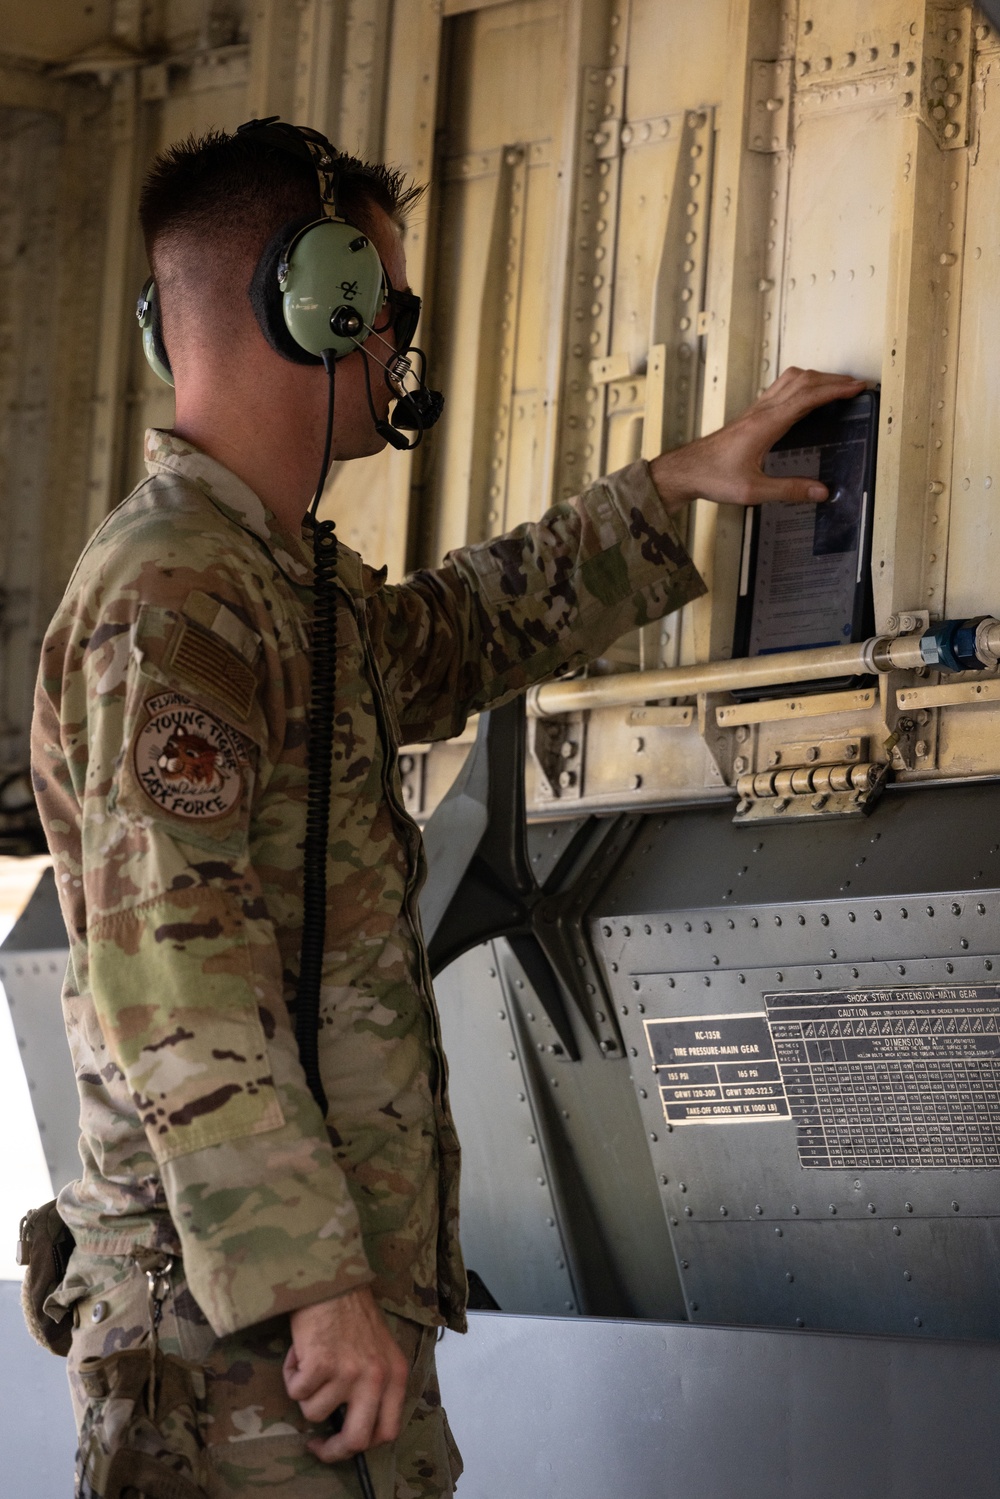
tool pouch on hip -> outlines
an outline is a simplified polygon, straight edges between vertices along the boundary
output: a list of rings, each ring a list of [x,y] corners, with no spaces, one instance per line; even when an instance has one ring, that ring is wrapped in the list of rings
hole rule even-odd
[[[57,1321],[43,1310],[45,1302],[61,1283],[75,1245],[73,1234],[58,1213],[56,1203],[53,1199],[37,1209],[30,1210],[22,1220],[17,1249],[17,1263],[28,1267],[22,1286],[22,1310],[29,1332],[40,1345],[63,1357],[69,1353],[72,1334],[72,1311],[66,1311]]]
[[[80,1434],[74,1499],[207,1499],[199,1481],[204,1458],[205,1378],[202,1367],[145,1347],[120,1351],[101,1359],[84,1359],[78,1372],[88,1403]]]

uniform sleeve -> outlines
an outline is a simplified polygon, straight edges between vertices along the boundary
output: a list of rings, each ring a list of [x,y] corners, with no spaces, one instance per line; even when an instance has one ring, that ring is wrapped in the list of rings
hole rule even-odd
[[[470,713],[497,703],[539,681],[587,662],[628,630],[661,618],[706,590],[649,475],[648,465],[642,460],[606,478],[575,499],[552,507],[542,518],[497,539],[448,553],[442,568],[412,574],[400,585],[378,588],[369,601],[371,628],[405,743],[449,737],[460,732]]]
[[[148,571],[139,608],[115,589],[63,655],[68,664],[61,705],[62,751],[79,781],[89,972],[85,975],[103,1036],[142,1127],[179,1237],[192,1291],[218,1336],[370,1282],[355,1207],[301,1068],[284,997],[279,949],[252,856],[260,796],[271,772],[268,729],[261,715],[259,641],[217,597],[188,585],[187,604],[164,607]]]

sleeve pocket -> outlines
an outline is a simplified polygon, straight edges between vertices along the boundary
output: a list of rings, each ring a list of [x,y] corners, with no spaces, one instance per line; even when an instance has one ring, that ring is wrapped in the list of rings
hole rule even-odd
[[[273,1079],[258,1003],[251,952],[242,921],[226,893],[208,886],[173,891],[153,902],[99,921],[91,930],[91,984],[104,1035],[126,1082],[158,1162],[215,1144],[279,1128],[285,1122]]]

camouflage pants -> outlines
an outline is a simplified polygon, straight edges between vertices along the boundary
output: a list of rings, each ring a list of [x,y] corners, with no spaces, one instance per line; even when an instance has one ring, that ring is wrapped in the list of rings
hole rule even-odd
[[[314,1431],[285,1391],[281,1368],[290,1342],[287,1317],[279,1317],[224,1338],[215,1338],[179,1271],[175,1270],[158,1332],[161,1351],[202,1366],[205,1376],[207,1450],[202,1481],[208,1499],[226,1499],[238,1495],[280,1495],[295,1499],[359,1499],[360,1491],[353,1463],[330,1465],[317,1461],[304,1445]],[[390,1315],[388,1324],[411,1365],[401,1435],[396,1444],[373,1449],[367,1457],[377,1499],[434,1499],[452,1495],[462,1465],[441,1404],[435,1365],[436,1330]],[[88,1415],[88,1398],[79,1375],[81,1362],[148,1344],[149,1324],[146,1278],[130,1260],[86,1255],[76,1251],[59,1300],[74,1298],[74,1335],[67,1367],[78,1430]],[[89,1424],[100,1426],[100,1411],[90,1411]]]

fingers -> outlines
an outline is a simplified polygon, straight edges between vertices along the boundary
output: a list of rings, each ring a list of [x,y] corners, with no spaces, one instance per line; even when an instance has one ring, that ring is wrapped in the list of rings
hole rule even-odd
[[[326,1437],[318,1435],[307,1443],[309,1449],[321,1462],[332,1463],[344,1461],[376,1444],[374,1437],[382,1395],[378,1384],[369,1382],[355,1386],[347,1403],[347,1414],[340,1432]],[[322,1404],[337,1397],[329,1393],[336,1387],[327,1386],[322,1393]],[[311,1415],[305,1404],[300,1403],[300,1407],[310,1420],[318,1424],[320,1418]],[[341,1400],[332,1406],[327,1415],[346,1402]]]
[[[377,1423],[372,1438],[371,1445],[395,1441],[400,1434],[409,1373],[405,1358],[400,1353],[380,1403]]]
[[[649,473],[667,510],[676,511],[696,496],[720,503],[752,505],[772,499],[817,502],[828,498],[826,487],[810,477],[771,479],[761,471],[766,452],[804,415],[833,400],[858,396],[866,387],[866,382],[851,376],[790,367],[740,416],[712,434],[652,459]]]
[[[763,394],[759,404],[781,408],[783,417],[787,414],[789,424],[829,401],[847,398],[860,394],[868,382],[852,376],[789,367]]]
[[[368,1288],[298,1310],[291,1314],[293,1344],[283,1363],[285,1388],[310,1423],[319,1426],[342,1406],[347,1407],[342,1429],[318,1431],[307,1446],[324,1463],[340,1462],[375,1445],[394,1440],[399,1436],[409,1368]]]
[[[757,487],[757,491],[749,502],[754,504],[774,501],[793,502],[810,502],[817,503],[828,499],[829,493],[827,487],[818,481],[806,478],[773,478],[763,475]]]
[[[388,1371],[385,1383],[376,1377],[352,1383],[349,1395],[344,1393],[348,1380],[323,1385],[312,1397],[298,1402],[308,1420],[318,1424],[342,1405],[347,1404],[347,1412],[341,1431],[327,1436],[318,1435],[306,1444],[321,1462],[334,1463],[346,1460],[355,1454],[397,1439],[400,1434],[408,1371],[405,1359],[399,1354]]]

